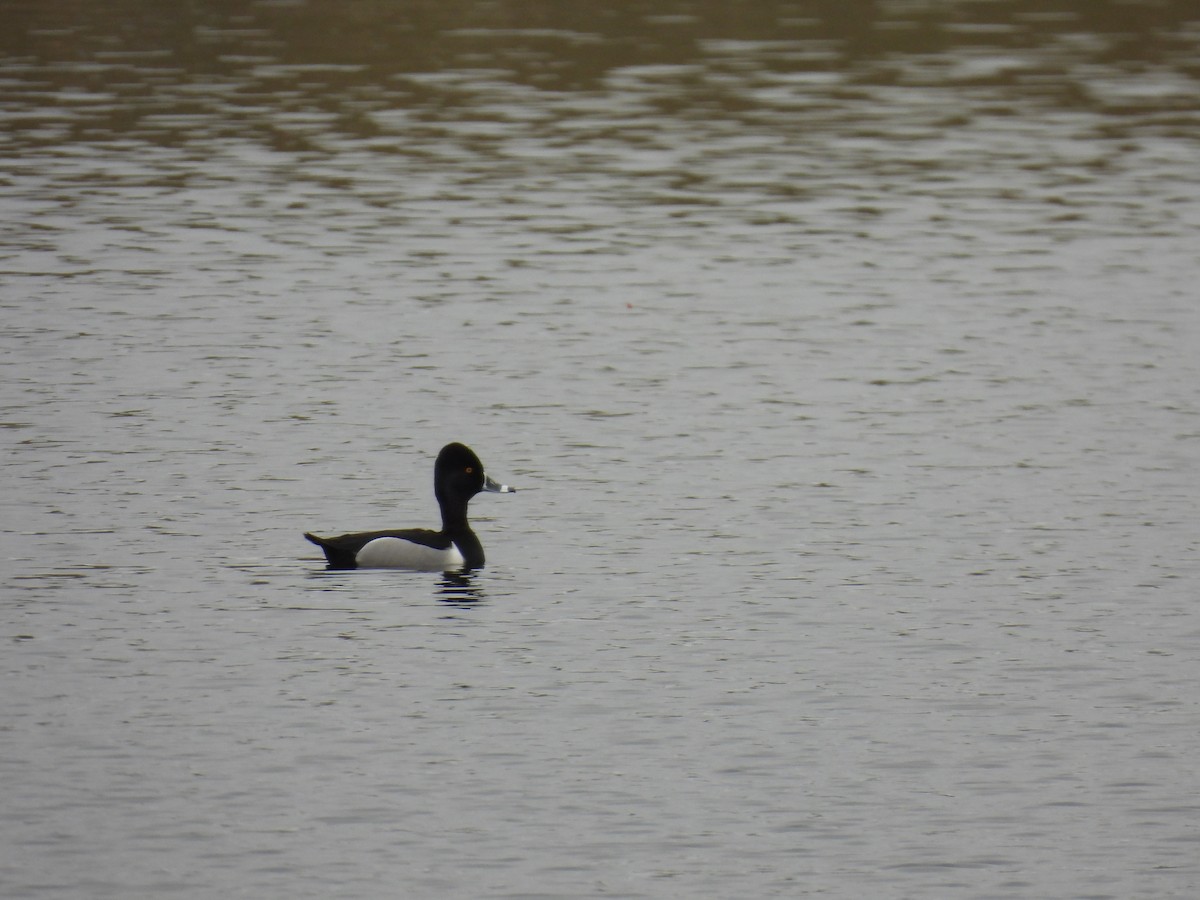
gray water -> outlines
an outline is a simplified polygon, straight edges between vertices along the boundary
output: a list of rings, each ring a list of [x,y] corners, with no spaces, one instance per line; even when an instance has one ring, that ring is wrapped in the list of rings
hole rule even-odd
[[[1200,889],[1198,442],[1200,435],[1200,20],[1189,3],[559,4],[208,3],[0,6],[0,305],[3,311],[3,726],[0,730],[0,895],[6,898],[1194,897]],[[299,534],[436,524],[431,460],[448,440],[466,441],[517,494],[476,498],[471,509],[490,564],[466,577],[383,571],[332,573]]]

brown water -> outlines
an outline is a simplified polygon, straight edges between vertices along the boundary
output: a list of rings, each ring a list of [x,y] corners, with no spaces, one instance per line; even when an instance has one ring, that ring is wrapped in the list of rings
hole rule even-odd
[[[1200,158],[1200,17],[1181,3],[208,3],[6,3],[0,7],[0,298],[2,331],[4,723],[0,736],[0,895],[7,897],[1020,897],[1193,897],[1200,886],[1197,660]],[[299,533],[434,524],[431,459],[446,440],[467,441],[517,495],[478,498],[471,508],[490,566],[464,579],[395,572],[327,573]]]

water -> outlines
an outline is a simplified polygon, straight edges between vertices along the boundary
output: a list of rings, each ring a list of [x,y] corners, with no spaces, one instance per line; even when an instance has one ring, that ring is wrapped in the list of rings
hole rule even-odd
[[[1186,4],[800,4],[602,7],[199,2],[161,17],[150,4],[67,13],[59,4],[7,4],[0,66],[2,185],[4,660],[0,891],[6,897],[1114,897],[1192,897],[1200,885],[1196,665],[1198,326],[1195,280],[1200,219],[1198,21]],[[471,507],[490,565],[466,578],[394,572],[327,573],[300,533],[432,524],[431,460],[447,440],[465,440],[517,494],[479,497]]]

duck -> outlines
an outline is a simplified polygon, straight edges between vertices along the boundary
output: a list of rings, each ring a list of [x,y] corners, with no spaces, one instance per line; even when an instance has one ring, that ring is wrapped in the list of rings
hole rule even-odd
[[[467,511],[469,501],[480,492],[511,493],[516,489],[497,482],[487,475],[479,458],[469,447],[457,442],[445,445],[438,454],[434,468],[434,492],[441,511],[442,527],[440,531],[419,528],[349,533],[333,537],[323,537],[307,532],[303,536],[323,550],[329,569],[394,568],[428,571],[457,571],[481,568],[485,563],[485,555],[480,541],[469,525]]]

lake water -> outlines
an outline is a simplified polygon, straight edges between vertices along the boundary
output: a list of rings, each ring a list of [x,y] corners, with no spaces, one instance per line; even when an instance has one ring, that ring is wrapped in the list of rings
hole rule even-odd
[[[1193,898],[1200,889],[1200,352],[1200,18],[1191,3],[514,3],[244,2],[65,4],[14,1],[0,8],[0,307],[3,317],[3,726],[0,730],[0,894],[6,898],[585,898],[806,897]],[[516,494],[479,496],[471,507],[490,565],[465,577],[382,571],[330,573],[301,534],[436,524],[431,460],[448,440],[466,441]]]

